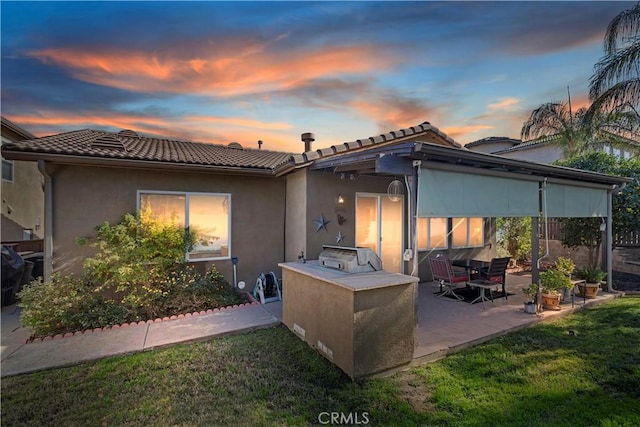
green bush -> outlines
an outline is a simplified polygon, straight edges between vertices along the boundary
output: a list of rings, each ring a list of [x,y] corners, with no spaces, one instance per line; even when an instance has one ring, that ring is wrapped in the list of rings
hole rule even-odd
[[[97,328],[133,321],[146,320],[183,313],[199,311],[235,304],[244,301],[233,288],[213,266],[203,274],[198,272],[192,264],[185,263],[185,254],[194,238],[193,233],[173,224],[167,224],[153,218],[149,211],[136,215],[127,214],[120,223],[113,225],[105,223],[97,228],[97,236],[91,246],[97,249],[96,255],[85,260],[81,277],[55,275],[47,282],[35,282],[26,286],[18,296],[22,307],[21,322],[32,330],[34,336],[39,336]]]
[[[86,284],[70,276],[53,275],[51,279],[45,282],[35,281],[25,286],[18,295],[20,301],[18,305],[22,308],[21,313],[21,323],[30,328],[34,336],[39,336],[62,333],[107,326],[128,321],[130,313],[125,307],[116,305],[111,301],[107,301]]]

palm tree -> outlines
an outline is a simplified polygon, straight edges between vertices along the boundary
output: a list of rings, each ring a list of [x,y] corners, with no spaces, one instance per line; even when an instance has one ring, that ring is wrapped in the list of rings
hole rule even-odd
[[[640,104],[640,1],[633,8],[623,11],[612,20],[608,26],[605,36],[604,44],[605,56],[594,66],[594,73],[590,80],[590,97],[592,103],[585,116],[585,121],[589,124],[588,128],[593,129],[596,122],[603,117],[613,115],[613,123],[617,130],[632,137],[640,134],[640,117],[638,105]]]
[[[579,109],[575,114],[572,111],[570,102],[551,102],[543,104],[534,110],[533,110],[528,120],[524,122],[521,132],[521,137],[524,141],[536,139],[544,137],[552,137],[563,149],[565,156],[577,153],[584,138],[582,126],[582,118],[586,110],[583,108]]]

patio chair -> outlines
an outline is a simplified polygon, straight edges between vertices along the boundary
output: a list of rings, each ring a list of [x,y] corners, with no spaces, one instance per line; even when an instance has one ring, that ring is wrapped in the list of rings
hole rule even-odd
[[[488,267],[478,269],[477,277],[467,283],[469,286],[480,289],[480,295],[471,302],[471,304],[481,301],[484,309],[485,307],[485,301],[494,301],[492,291],[492,289],[496,288],[500,285],[502,285],[503,298],[507,299],[507,295],[505,285],[506,268],[511,258],[507,257],[505,258],[493,258]],[[486,292],[488,291],[489,298],[487,298]]]
[[[445,288],[444,292],[439,295],[442,296],[450,295],[459,300],[464,300],[463,297],[455,293],[454,289],[457,284],[461,283],[465,284],[469,280],[469,276],[467,272],[457,272],[454,270],[450,259],[443,255],[439,254],[434,256],[433,255],[429,257],[429,261],[434,281],[440,282],[440,289]]]
[[[506,283],[506,269],[510,261],[510,257],[504,257],[502,258],[493,258],[491,261],[489,266],[478,270],[478,280],[485,281],[489,284],[497,286],[501,285],[503,296],[507,301],[507,294],[505,285]]]

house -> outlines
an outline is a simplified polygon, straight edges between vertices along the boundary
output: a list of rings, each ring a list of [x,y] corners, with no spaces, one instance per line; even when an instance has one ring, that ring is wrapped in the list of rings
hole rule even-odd
[[[214,263],[227,279],[233,276],[233,258],[237,258],[237,278],[252,284],[260,272],[278,269],[279,262],[318,258],[323,245],[366,246],[378,254],[386,271],[401,272],[431,280],[425,256],[437,250],[458,258],[494,256],[495,216],[530,216],[537,220],[540,211],[550,216],[600,216],[610,221],[611,194],[629,179],[529,162],[468,150],[427,122],[412,127],[315,150],[311,148],[314,134],[304,133],[305,152],[297,154],[245,148],[235,142],[226,146],[148,137],[126,130],[115,133],[87,129],[3,145],[3,156],[9,160],[37,162],[45,181],[45,271],[77,272],[92,249],[75,245],[77,237],[94,237],[95,227],[105,221],[116,222],[126,213],[148,206],[158,215],[179,220],[181,224],[197,229],[203,238],[186,257],[202,266]],[[547,194],[548,205],[540,206],[540,192]],[[537,234],[532,237],[537,249]]]
[[[506,158],[517,159],[549,164],[553,163],[558,160],[566,158],[562,148],[557,142],[558,136],[547,136],[528,141],[523,141],[506,137],[489,137],[468,143],[464,147],[473,151],[493,154],[502,156]],[[621,158],[629,158],[640,155],[640,141],[635,141],[631,139],[618,136],[616,137],[624,142],[619,144],[603,143],[599,145],[599,150]]]
[[[2,160],[2,172],[1,193],[2,197],[1,210],[2,215],[1,230],[1,238],[2,242],[40,239],[43,235],[44,201],[43,178],[35,162],[5,159],[3,155]],[[4,117],[1,117],[1,133],[2,145],[25,140],[32,140],[37,138],[29,132]]]

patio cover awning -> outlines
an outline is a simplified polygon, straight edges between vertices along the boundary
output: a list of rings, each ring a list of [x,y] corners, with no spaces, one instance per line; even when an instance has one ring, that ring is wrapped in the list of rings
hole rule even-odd
[[[537,181],[525,180],[494,176],[478,175],[471,173],[429,169],[421,169],[419,177],[418,217],[530,217],[538,215],[539,209],[538,193],[539,185]]]
[[[511,177],[476,174],[471,171],[460,172],[435,169],[421,169],[419,179],[418,217],[533,217],[543,210],[546,202],[546,216],[551,217],[605,217],[607,210],[607,189],[601,186],[592,187],[572,185],[565,183],[547,183],[543,180],[520,179]],[[541,202],[539,195],[544,195]]]
[[[547,217],[607,217],[607,192],[630,179],[608,175],[506,158],[483,153],[446,149],[425,144],[416,144],[413,158],[423,158],[418,180],[417,216],[424,217],[536,217],[543,211]]]

